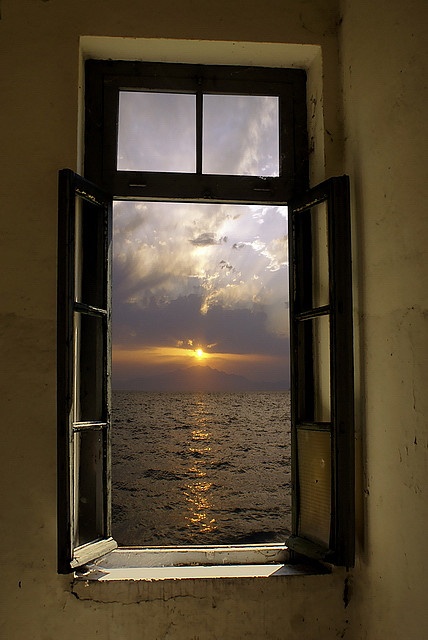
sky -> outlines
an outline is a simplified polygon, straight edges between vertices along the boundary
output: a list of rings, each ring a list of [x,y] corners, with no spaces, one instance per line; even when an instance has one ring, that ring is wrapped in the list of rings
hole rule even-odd
[[[288,380],[288,355],[289,351],[287,209],[279,206],[118,201],[114,205],[113,250],[113,386],[123,386],[123,381],[152,376],[197,364],[244,376],[255,382]],[[118,150],[118,169],[125,170],[195,171],[194,96],[121,92]],[[246,96],[208,96],[204,105],[203,172],[249,175],[278,175],[277,98]]]

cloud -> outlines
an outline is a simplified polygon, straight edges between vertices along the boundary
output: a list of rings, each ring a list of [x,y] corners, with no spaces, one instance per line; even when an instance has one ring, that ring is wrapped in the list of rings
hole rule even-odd
[[[118,170],[168,171],[191,172],[195,171],[195,150],[196,130],[195,126],[196,100],[195,96],[190,94],[178,94],[155,92],[133,92],[121,91],[119,109]]]
[[[197,238],[190,240],[190,244],[197,246],[205,246],[214,245],[219,243],[215,238],[213,233],[208,232],[200,234]]]
[[[182,297],[165,304],[159,304],[152,300],[150,304],[144,307],[136,303],[116,303],[113,308],[113,343],[120,348],[139,349],[149,346],[176,346],[185,348],[196,345],[209,349],[213,353],[260,354],[278,355],[287,353],[289,345],[288,336],[275,334],[270,331],[268,324],[268,316],[264,308],[255,306],[252,310],[243,308],[224,308],[219,305],[212,306],[205,315],[201,315],[200,310],[202,298],[193,294],[188,296]]]
[[[285,355],[288,351],[288,280],[287,207],[155,202],[116,202],[114,207],[113,270],[113,344],[136,350],[148,346],[174,346],[184,350],[200,344],[214,353],[258,354]],[[125,92],[120,93],[118,169],[124,170],[173,171],[195,172],[195,96],[184,94]],[[212,95],[204,97],[203,166],[204,172],[263,176],[278,175],[278,101],[275,97]]]
[[[196,100],[194,95],[156,92],[138,92],[120,91],[119,122],[118,169],[124,170],[195,172],[195,165],[196,115]],[[279,148],[278,143],[278,98],[270,96],[208,95],[204,97],[203,128],[203,169],[205,173],[268,176],[278,175]]]
[[[182,203],[118,202],[114,207],[113,280],[113,345],[140,350],[148,345],[189,347],[189,344],[212,345],[212,352],[275,354],[285,354],[288,350],[288,278],[287,227],[283,208],[277,207],[210,204],[204,205]]]
[[[278,118],[278,98],[270,96],[211,95],[204,98],[204,153],[203,162],[204,172],[218,174],[269,176],[279,175]]]
[[[115,204],[114,263],[113,281],[115,298],[144,305],[152,300],[167,302],[175,298],[193,293],[203,296],[202,309],[206,310],[212,304],[250,308],[255,301],[269,306],[278,298],[287,298],[287,286],[283,279],[276,279],[274,274],[287,268],[287,250],[286,223],[281,208],[228,205],[199,205],[160,203],[135,203],[123,202]],[[262,218],[266,222],[261,229],[257,221]]]

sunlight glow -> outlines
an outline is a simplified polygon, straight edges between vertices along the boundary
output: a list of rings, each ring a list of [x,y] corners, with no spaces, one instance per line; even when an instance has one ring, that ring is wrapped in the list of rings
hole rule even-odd
[[[197,348],[195,351],[195,355],[198,360],[199,360],[203,359],[205,355],[204,351],[200,348]]]

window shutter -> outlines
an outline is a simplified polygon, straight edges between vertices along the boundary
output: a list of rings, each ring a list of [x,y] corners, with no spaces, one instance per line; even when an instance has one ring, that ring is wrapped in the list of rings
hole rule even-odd
[[[354,561],[354,410],[352,305],[349,180],[347,176],[330,179],[289,202],[291,361],[292,393],[293,517],[293,531],[288,543],[290,548],[297,552],[338,565],[352,566]]]
[[[58,571],[65,573],[111,550],[117,546],[111,535],[110,490],[110,329],[111,313],[110,268],[112,199],[91,183],[66,168],[59,172],[58,323]]]

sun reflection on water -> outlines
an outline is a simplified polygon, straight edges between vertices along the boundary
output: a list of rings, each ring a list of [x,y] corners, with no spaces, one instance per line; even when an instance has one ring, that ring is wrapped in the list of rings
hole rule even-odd
[[[200,401],[195,404],[194,411],[188,416],[195,426],[192,430],[190,439],[188,443],[188,449],[193,460],[187,471],[195,477],[183,489],[189,512],[185,517],[188,528],[197,529],[199,533],[211,533],[217,529],[215,518],[211,517],[214,507],[212,497],[213,483],[207,480],[207,470],[210,465],[209,455],[212,449],[210,445],[212,438],[212,434],[209,429],[206,402]]]

